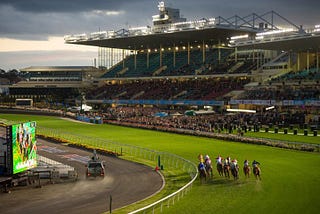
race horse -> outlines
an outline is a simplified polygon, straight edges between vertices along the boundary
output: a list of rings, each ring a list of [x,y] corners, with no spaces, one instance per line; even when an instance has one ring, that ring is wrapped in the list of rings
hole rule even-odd
[[[212,163],[210,159],[206,159],[205,162],[205,169],[208,177],[212,178],[213,176],[213,172]]]
[[[223,169],[223,173],[224,171],[225,177],[231,178],[230,177],[230,172],[229,174],[230,170],[230,165],[228,164],[224,164]]]
[[[207,180],[207,177],[208,175],[206,171],[204,163],[200,162],[198,166],[199,175],[200,181],[200,183],[202,183]]]
[[[223,164],[218,162],[217,165],[217,170],[220,176],[223,176]]]
[[[260,166],[254,166],[253,169],[253,173],[256,179],[257,179],[261,180],[260,173],[261,175],[261,171],[259,167]]]
[[[239,177],[239,169],[237,165],[231,165],[231,173],[234,178],[234,180],[238,179]]]
[[[243,168],[243,172],[244,172],[246,178],[249,178],[250,174],[250,167],[247,165],[246,164]]]

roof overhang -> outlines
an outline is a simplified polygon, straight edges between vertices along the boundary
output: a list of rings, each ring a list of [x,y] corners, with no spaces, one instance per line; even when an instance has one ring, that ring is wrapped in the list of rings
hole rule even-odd
[[[25,72],[57,72],[61,71],[66,72],[80,72],[97,70],[98,69],[92,66],[32,66],[26,68],[20,69],[20,71]]]
[[[295,52],[319,52],[320,50],[320,34],[318,35],[313,35],[301,37],[284,39],[280,40],[267,41],[263,42],[254,42],[251,44],[242,45],[238,45],[238,50],[245,49],[253,49],[274,50],[290,51]]]
[[[193,44],[202,44],[203,42],[211,44],[217,44],[227,42],[230,37],[238,35],[248,34],[255,33],[254,29],[233,28],[221,26],[216,26],[218,27],[195,30],[186,30],[175,32],[161,33],[145,35],[131,36],[116,38],[112,38],[96,40],[89,40],[71,41],[66,43],[71,44],[89,45],[93,46],[104,47],[122,49],[134,50],[153,49],[163,47],[163,48],[170,47],[185,45],[185,47],[188,43]]]

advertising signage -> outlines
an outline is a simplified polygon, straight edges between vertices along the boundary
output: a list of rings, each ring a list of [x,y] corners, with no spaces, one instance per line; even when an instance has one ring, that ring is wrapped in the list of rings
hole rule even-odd
[[[9,141],[8,147],[8,151],[10,151],[12,160],[10,160],[11,164],[11,173],[14,174],[28,170],[37,166],[37,156],[36,133],[36,122],[27,122],[25,123],[11,125],[10,135],[11,139],[11,144]]]

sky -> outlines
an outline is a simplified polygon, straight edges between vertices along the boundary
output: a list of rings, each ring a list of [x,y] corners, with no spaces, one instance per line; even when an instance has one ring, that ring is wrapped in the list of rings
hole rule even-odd
[[[158,14],[158,10],[157,6],[159,1],[151,0],[0,0],[0,68],[5,70],[14,69],[19,69],[31,66],[53,66],[84,65],[89,66],[93,65],[94,58],[98,58],[98,50],[96,47],[65,44],[63,37],[70,34],[77,34],[95,32],[101,30],[118,30],[123,28],[143,26],[147,25],[152,26],[152,15]],[[253,13],[262,14],[273,10],[297,25],[302,25],[306,28],[311,28],[320,23],[320,0],[226,0],[222,1],[216,0],[169,0],[164,3],[171,7],[180,9],[180,14],[189,20],[221,16],[225,18],[231,17],[235,15],[244,16]]]

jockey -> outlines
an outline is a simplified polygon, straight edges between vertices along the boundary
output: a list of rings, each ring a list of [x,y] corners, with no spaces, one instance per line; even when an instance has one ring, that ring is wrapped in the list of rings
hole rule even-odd
[[[224,164],[225,166],[229,166],[230,164],[227,158],[225,159],[224,160]]]
[[[248,167],[249,165],[249,161],[246,159],[244,162],[244,167]]]
[[[216,159],[217,164],[222,164],[222,159],[220,155],[218,155],[218,157]]]
[[[229,166],[230,166],[231,162],[231,159],[229,155],[225,160],[224,158],[224,165]]]
[[[231,160],[230,156],[228,156],[225,161],[227,166],[228,164],[230,167],[231,162]]]
[[[261,164],[255,160],[252,162],[252,164],[253,168],[257,167]]]
[[[231,162],[231,167],[233,168],[237,168],[238,167],[237,164],[237,160],[235,159],[234,158]]]
[[[198,158],[200,162],[204,163],[202,162],[204,162],[203,157],[203,155],[201,154],[199,154]]]
[[[200,162],[198,166],[199,171],[205,170],[205,166],[203,162]]]
[[[207,154],[205,157],[205,163],[210,165],[211,164],[211,160],[209,156]]]

